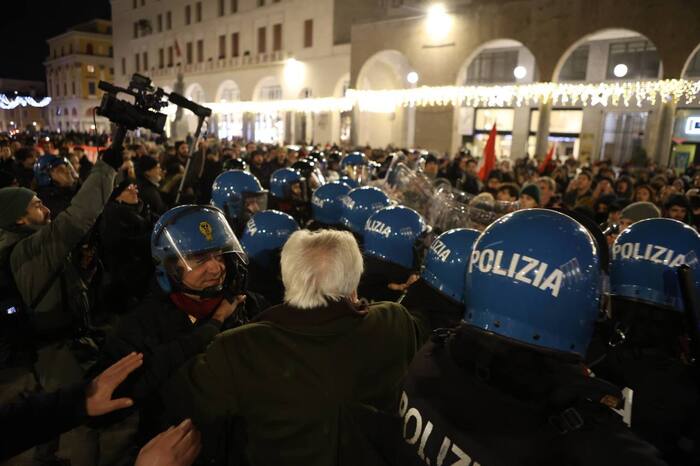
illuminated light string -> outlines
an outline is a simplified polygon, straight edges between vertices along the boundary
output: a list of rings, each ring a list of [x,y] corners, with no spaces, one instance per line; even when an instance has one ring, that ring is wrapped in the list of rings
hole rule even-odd
[[[52,99],[49,97],[45,97],[39,101],[37,101],[32,97],[17,96],[12,99],[8,98],[5,94],[0,94],[0,109],[7,110],[11,110],[16,108],[20,106],[25,107],[29,106],[41,108],[49,105]]]
[[[423,87],[393,90],[348,90],[344,98],[315,98],[267,101],[245,101],[205,104],[218,113],[251,113],[266,114],[280,112],[302,112],[315,113],[351,111],[356,106],[361,112],[380,113],[390,113],[401,107],[464,106],[469,107],[517,107],[538,105],[544,103],[585,107],[600,106],[631,106],[656,105],[659,101],[688,104],[696,103],[700,94],[700,81],[680,80],[669,80],[604,83],[542,83],[493,86],[461,86]]]

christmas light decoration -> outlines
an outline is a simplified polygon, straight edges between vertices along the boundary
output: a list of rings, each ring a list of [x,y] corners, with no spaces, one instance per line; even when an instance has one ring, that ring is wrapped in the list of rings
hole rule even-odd
[[[35,107],[45,107],[51,103],[51,97],[46,97],[37,102],[33,97],[16,96],[12,99],[8,98],[5,94],[0,94],[0,109],[6,110],[10,110],[20,106],[24,107],[28,106]]]
[[[318,98],[265,101],[245,101],[205,104],[218,113],[245,113],[268,114],[283,112],[321,113],[328,112],[345,112],[357,107],[361,112],[380,113],[391,113],[402,107],[461,106],[472,107],[508,107],[537,106],[544,103],[582,107],[601,106],[633,106],[655,105],[659,102],[669,102],[687,104],[697,103],[700,95],[700,81],[680,80],[608,82],[600,83],[543,83],[484,86],[463,86],[423,87],[392,90],[348,90],[344,98]]]

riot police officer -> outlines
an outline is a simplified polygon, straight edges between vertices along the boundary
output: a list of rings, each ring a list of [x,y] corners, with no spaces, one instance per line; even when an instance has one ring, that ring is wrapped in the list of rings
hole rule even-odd
[[[402,206],[391,206],[380,210],[369,217],[365,225],[363,235],[365,270],[358,291],[360,296],[371,301],[396,301],[404,291],[406,286],[416,280],[422,257],[424,236],[429,232],[429,228],[422,217],[412,209]]]
[[[255,176],[242,170],[234,169],[222,173],[215,179],[212,189],[212,196],[211,203],[223,211],[235,233],[241,235],[246,223],[255,213],[265,210],[267,206],[267,191],[262,188],[261,184]]]
[[[465,288],[465,278],[473,244],[479,236],[479,231],[472,229],[457,228],[446,231],[433,241],[426,255],[419,280],[409,287],[401,303],[409,309],[420,308],[429,316],[431,328],[451,328],[458,324],[464,312],[464,307],[466,303]]]
[[[696,259],[700,253],[700,235],[690,227],[676,220],[656,218],[635,223],[622,232],[613,243],[610,282],[611,306],[611,318],[605,338],[608,349],[607,356],[592,368],[596,374],[633,391],[633,403],[631,415],[631,427],[634,432],[657,447],[671,464],[684,465],[698,464],[700,460],[700,428],[697,421],[700,411],[700,379],[696,365],[698,356],[691,351],[693,340],[697,339],[697,328],[685,318],[691,314],[697,315],[697,310],[689,307],[690,303],[684,301],[678,279],[678,267],[688,265],[694,277],[694,289],[689,291],[696,294],[700,286],[700,273]]]
[[[351,189],[348,185],[342,182],[336,181],[325,184],[314,191],[311,201],[312,213],[312,220],[306,228],[313,230],[325,228],[338,228],[341,224],[340,218],[342,213],[342,198],[348,195]]]
[[[290,215],[297,221],[300,226],[305,226],[307,222],[311,219],[311,208],[310,206],[311,194],[307,180],[300,171],[293,168],[283,168],[275,171],[270,178],[270,207]]]
[[[340,219],[341,225],[346,229],[352,232],[360,245],[362,245],[365,224],[371,215],[385,207],[389,206],[390,202],[388,196],[382,191],[375,187],[359,187],[351,190],[348,195],[342,198],[342,211]]]
[[[580,363],[590,339],[600,300],[599,268],[594,240],[576,221],[562,214],[541,209],[528,209],[509,214],[486,230],[474,244],[467,270],[465,322],[452,331],[436,333],[414,358],[403,386],[398,410],[401,422],[393,427],[399,436],[394,461],[398,465],[453,464],[478,465],[554,465],[626,464],[662,465],[655,449],[634,436],[612,408],[622,407],[622,396],[618,389],[607,382],[591,377]]]
[[[156,267],[155,273],[157,284],[137,307],[121,321],[103,349],[101,360],[96,368],[104,367],[132,352],[144,353],[144,366],[125,382],[125,392],[133,398],[140,413],[138,442],[144,442],[163,429],[164,412],[159,393],[161,386],[185,361],[204,350],[219,332],[247,322],[267,305],[262,298],[246,290],[247,258],[222,211],[213,206],[184,205],[173,208],[160,217],[151,235],[151,251]]]
[[[280,260],[280,253],[282,248],[291,234],[298,230],[299,226],[290,215],[274,210],[268,210],[255,214],[247,223],[241,239],[241,243],[249,259],[248,270],[248,289],[262,295],[271,306],[283,303],[284,289],[281,279]]]

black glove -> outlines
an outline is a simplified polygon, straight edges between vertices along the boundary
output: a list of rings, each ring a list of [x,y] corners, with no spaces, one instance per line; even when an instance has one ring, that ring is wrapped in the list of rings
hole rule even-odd
[[[118,171],[123,164],[123,153],[122,149],[116,150],[110,147],[100,153],[101,159],[113,168]]]

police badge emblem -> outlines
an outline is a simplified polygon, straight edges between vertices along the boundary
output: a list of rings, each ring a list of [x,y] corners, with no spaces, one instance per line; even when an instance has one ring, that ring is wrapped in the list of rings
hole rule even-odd
[[[213,233],[212,228],[209,222],[204,221],[199,224],[199,229],[200,233],[204,236],[207,241],[212,241],[213,239]]]

